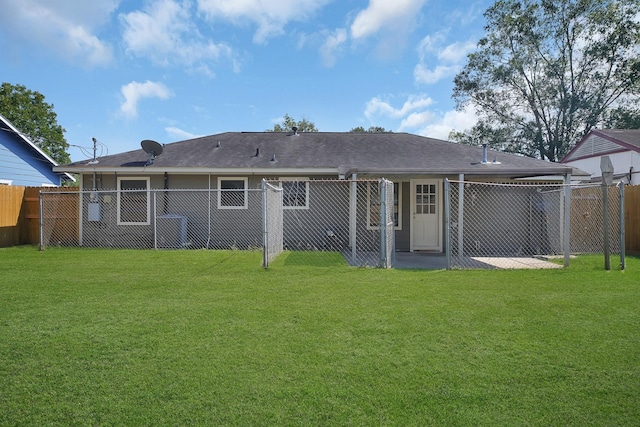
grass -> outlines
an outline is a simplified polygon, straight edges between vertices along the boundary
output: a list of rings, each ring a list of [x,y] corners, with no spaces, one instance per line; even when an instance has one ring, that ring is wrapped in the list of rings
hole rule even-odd
[[[0,250],[0,425],[534,425],[637,425],[640,415],[640,274],[640,258],[627,258],[627,270],[604,271],[602,257],[575,258],[568,269],[503,271],[427,271],[362,269],[347,267],[336,254],[284,254],[266,271],[260,267],[261,253],[236,251],[139,251],[53,248],[41,253],[31,246]]]

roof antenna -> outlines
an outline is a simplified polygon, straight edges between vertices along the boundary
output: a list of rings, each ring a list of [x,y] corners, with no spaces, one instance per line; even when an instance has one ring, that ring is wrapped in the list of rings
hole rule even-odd
[[[97,139],[94,137],[92,138],[93,144],[93,159],[87,164],[96,164],[99,162],[96,158],[96,153],[97,149],[96,147],[97,143]]]
[[[158,142],[151,140],[144,140],[140,142],[142,147],[145,152],[146,152],[148,156],[147,161],[145,165],[146,166],[152,165],[155,158],[160,155],[163,151],[163,147]]]

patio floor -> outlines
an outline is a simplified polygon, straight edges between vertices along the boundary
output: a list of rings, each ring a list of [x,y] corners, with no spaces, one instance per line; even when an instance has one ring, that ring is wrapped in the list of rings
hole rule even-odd
[[[530,257],[467,257],[463,262],[464,268],[509,269],[539,269],[562,268],[562,265],[550,262],[542,259]],[[404,269],[426,269],[435,270],[448,268],[445,254],[440,254],[416,252],[396,252],[393,268]],[[460,264],[453,261],[454,265]]]
[[[457,259],[452,260],[453,268],[478,269],[541,269],[562,268],[563,266],[543,259],[531,257],[465,257],[461,262]],[[447,261],[445,253],[415,252],[395,252],[395,258],[392,267],[398,269],[416,269],[439,270],[447,268]],[[356,259],[354,260],[349,251],[341,251],[349,265],[356,266],[367,266],[374,267],[378,265],[379,261],[379,254],[372,252],[358,252]]]

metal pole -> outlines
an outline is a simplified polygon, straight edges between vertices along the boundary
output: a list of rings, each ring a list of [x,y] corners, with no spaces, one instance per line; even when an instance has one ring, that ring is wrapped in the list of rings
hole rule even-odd
[[[351,252],[352,262],[355,263],[357,254],[356,248],[357,244],[356,238],[357,232],[357,220],[356,216],[357,212],[357,175],[354,173],[352,176],[351,194],[350,215],[350,238]]]
[[[625,195],[625,185],[622,181],[619,184],[620,189],[619,194],[619,210],[620,244],[620,269],[624,271],[626,262],[625,260],[626,254],[625,237],[625,207],[624,203]]]
[[[262,182],[262,203],[263,213],[262,217],[263,223],[263,268],[268,268],[268,238],[267,215],[267,197],[266,193],[267,189],[266,185],[266,181],[263,177]]]
[[[44,226],[43,215],[43,197],[42,190],[40,190],[39,193],[39,235],[40,233],[39,240],[40,240],[39,245],[39,249],[40,251],[44,251],[44,229],[43,231]]]
[[[602,187],[602,195],[603,217],[604,243],[604,252],[605,270],[610,270],[610,242],[609,235],[610,229],[609,212],[608,191],[608,187],[603,180]]]
[[[379,217],[380,225],[380,266],[384,268],[386,265],[386,244],[387,222],[387,218],[386,211],[387,207],[386,200],[386,183],[383,177],[379,182],[380,192],[379,191],[380,203],[380,219]]]
[[[463,266],[464,248],[463,250],[464,240],[463,236],[464,230],[464,174],[459,174],[459,181],[458,188],[459,186],[458,199],[458,251],[459,265]]]
[[[450,234],[451,230],[450,217],[450,182],[448,178],[445,178],[444,183],[444,198],[445,196],[444,204],[445,236],[446,264],[446,268],[449,269],[451,268],[451,253]]]
[[[153,231],[154,249],[158,250],[157,243],[157,218],[156,193],[157,192],[153,191],[151,192],[153,204]]]
[[[569,267],[570,253],[570,237],[571,203],[571,174],[567,174],[565,177],[565,187],[564,210],[564,268]]]

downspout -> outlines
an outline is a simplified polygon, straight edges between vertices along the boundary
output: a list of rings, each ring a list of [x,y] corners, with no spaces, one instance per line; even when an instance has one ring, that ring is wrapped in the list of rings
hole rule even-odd
[[[163,210],[163,214],[167,214],[168,206],[168,191],[165,191],[164,194]],[[168,182],[168,173],[164,171],[164,190],[168,190],[169,189]]]

